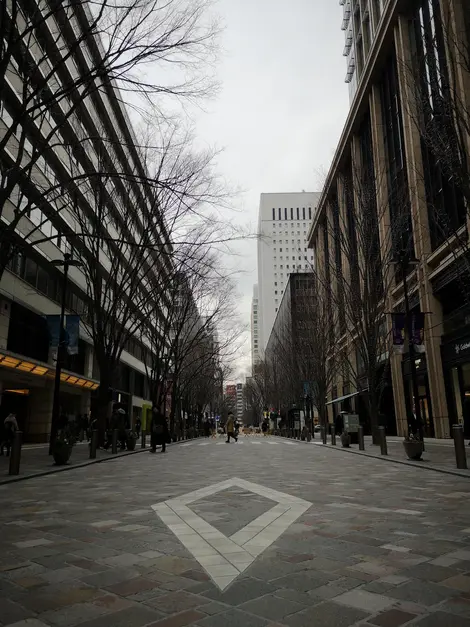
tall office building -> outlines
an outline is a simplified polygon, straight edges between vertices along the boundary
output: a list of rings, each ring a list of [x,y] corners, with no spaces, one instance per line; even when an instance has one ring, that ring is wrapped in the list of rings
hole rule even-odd
[[[252,373],[260,358],[259,355],[259,329],[258,314],[259,316],[258,307],[258,286],[256,283],[253,287],[253,292],[251,308],[251,344],[252,366]]]
[[[244,383],[236,383],[236,417],[239,423],[243,425],[243,420],[245,408],[244,393]]]
[[[347,70],[345,80],[349,85],[350,102],[353,99],[365,65],[383,10],[384,5],[387,0],[338,0],[343,7],[343,18],[341,27],[345,34],[345,45],[343,53],[347,60]]]
[[[125,232],[129,244],[142,241],[142,216],[155,211],[146,187],[141,184],[145,169],[120,92],[100,71],[95,85],[89,59],[94,59],[94,70],[106,65],[101,56],[101,46],[91,25],[94,19],[87,2],[68,3],[67,12],[57,2],[46,20],[42,14],[50,5],[35,1],[15,3],[16,21],[10,25],[11,9],[5,6],[5,15],[15,46],[11,45],[0,71],[2,86],[0,97],[0,164],[3,261],[9,261],[0,279],[0,413],[3,419],[10,411],[15,413],[25,442],[45,442],[49,439],[54,396],[57,349],[53,350],[45,315],[58,321],[62,301],[65,305],[66,320],[74,325],[74,341],[61,360],[60,409],[66,415],[88,414],[94,403],[101,379],[91,328],[98,307],[92,305],[94,293],[86,259],[98,258],[94,276],[101,277],[103,293],[112,295],[116,272],[109,255],[118,260],[123,248],[112,247],[116,233]],[[125,341],[109,398],[127,408],[129,422],[143,416],[143,409],[151,406],[150,391],[146,381],[146,366],[150,349],[143,333],[137,332]],[[161,270],[142,273],[141,290],[150,299]],[[64,255],[73,253],[74,261],[82,261],[81,266],[70,266],[65,295],[63,273]],[[125,286],[115,298],[125,299],[129,291]],[[11,232],[12,250],[8,251],[7,225]],[[94,231],[94,226],[101,218],[104,227]],[[100,249],[89,241],[101,240]],[[100,237],[92,240],[91,236],[99,231]],[[103,311],[114,312],[105,304]]]
[[[307,235],[320,196],[320,192],[296,192],[292,193],[261,193],[258,230],[260,236],[258,242],[258,334],[259,358],[263,356],[284,291],[290,274],[310,269],[313,261],[313,250],[307,250]]]

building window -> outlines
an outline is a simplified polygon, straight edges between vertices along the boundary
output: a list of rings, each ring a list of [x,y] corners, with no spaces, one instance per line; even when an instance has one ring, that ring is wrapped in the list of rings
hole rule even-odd
[[[273,208],[272,211],[272,219],[274,222],[275,218],[275,208]]]
[[[290,219],[293,220],[293,209],[291,206],[290,211]]]
[[[309,220],[311,220],[312,216],[311,208],[310,206],[308,210],[309,212]]]
[[[304,208],[303,206],[302,211],[303,220],[305,220],[305,206]]]
[[[281,217],[281,208],[278,208],[278,218],[279,220],[283,219]]]
[[[287,217],[287,208],[284,208],[284,218],[285,220],[289,219]]]
[[[38,267],[36,263],[32,259],[27,258],[25,263],[24,280],[28,283],[35,287],[36,287]]]
[[[421,134],[421,143],[427,204],[432,248],[436,248],[466,221],[466,212],[464,199],[459,181],[462,177],[461,172],[465,171],[467,177],[467,165],[460,155],[461,143],[456,135],[455,112],[455,105],[451,103],[453,90],[449,86],[449,74],[446,61],[445,42],[446,37],[441,23],[439,1],[420,0],[411,27],[414,31],[412,35],[415,70],[421,103],[419,112],[423,119]]]

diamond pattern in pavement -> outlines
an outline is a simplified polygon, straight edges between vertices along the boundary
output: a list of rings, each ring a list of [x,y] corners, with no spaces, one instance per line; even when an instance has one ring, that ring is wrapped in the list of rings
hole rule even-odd
[[[332,451],[319,446],[287,445],[282,439],[260,440],[258,446],[219,446],[217,440],[207,446],[171,446],[166,457],[142,454],[32,480],[0,486],[0,627],[269,627],[402,627],[470,627],[470,483],[467,479]],[[272,542],[269,531],[259,537],[267,546],[223,592],[215,585],[199,562],[153,510],[153,506],[235,477],[264,486],[259,495],[247,493],[236,486],[190,504],[190,509],[228,537],[273,507],[267,491],[276,490],[313,504]]]

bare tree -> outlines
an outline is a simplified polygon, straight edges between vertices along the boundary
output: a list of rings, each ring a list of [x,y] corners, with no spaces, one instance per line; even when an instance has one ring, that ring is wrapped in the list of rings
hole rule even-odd
[[[107,116],[117,131],[113,146],[124,164],[135,159],[136,153],[125,106],[131,106],[140,115],[151,109],[161,114],[167,99],[196,98],[208,95],[215,85],[205,70],[216,52],[217,23],[210,17],[210,0],[168,0],[162,3],[151,0],[77,0],[66,2],[55,0],[38,0],[30,3],[25,0],[9,0],[0,7],[0,214],[0,277],[18,245],[25,242],[38,244],[67,231],[66,224],[58,217],[66,208],[61,199],[65,182],[79,183],[89,175],[83,154],[100,154],[101,168],[105,168],[102,149],[97,151],[97,143],[104,133],[96,113]]]
[[[302,382],[307,382],[307,393],[318,412],[320,424],[326,425],[327,421],[326,401],[328,392],[331,388],[337,375],[339,358],[335,341],[330,329],[335,327],[337,323],[337,308],[331,309],[328,305],[328,300],[316,274],[312,274],[304,289],[296,293],[298,317],[296,324],[297,330],[297,344],[295,352]]]
[[[168,303],[163,321],[147,337],[149,348],[146,365],[153,403],[160,407],[162,403],[160,391],[164,389],[164,382],[167,377],[172,379],[172,399],[170,417],[170,429],[173,434],[175,422],[181,430],[181,412],[202,415],[204,408],[220,404],[220,389],[222,385],[223,365],[232,360],[238,352],[242,330],[238,318],[233,283],[224,273],[219,254],[205,243],[208,236],[207,228],[192,232],[192,241],[174,248],[172,263],[173,272],[167,283],[168,291]],[[148,334],[150,329],[142,329],[143,333]],[[151,315],[151,311],[144,307],[144,311]]]
[[[406,188],[392,182],[383,168],[373,162],[370,124],[367,119],[362,130],[360,153],[337,189],[331,190],[327,203],[328,208],[322,225],[324,237],[322,244],[326,262],[324,266],[315,270],[324,291],[328,310],[335,313],[330,326],[331,345],[337,353],[336,369],[345,386],[352,383],[357,392],[364,391],[370,426],[376,440],[381,397],[386,383],[387,364],[390,347],[390,336],[387,304],[398,277],[394,271],[396,258],[399,250],[410,256],[412,249],[409,204]]]
[[[252,424],[258,427],[264,411],[269,411],[270,398],[270,388],[269,384],[270,380],[269,366],[265,361],[261,361],[253,367],[252,376],[246,379],[244,390],[245,400],[251,414]]]

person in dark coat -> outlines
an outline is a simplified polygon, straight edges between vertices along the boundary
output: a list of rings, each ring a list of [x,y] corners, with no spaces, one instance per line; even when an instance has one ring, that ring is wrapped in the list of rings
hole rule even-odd
[[[166,444],[169,434],[168,425],[165,416],[154,407],[152,411],[151,430],[151,452],[156,453],[156,446],[162,446],[162,453],[166,453]]]
[[[343,416],[340,412],[336,417],[335,422],[335,433],[340,436],[343,432],[344,428],[344,420]]]

